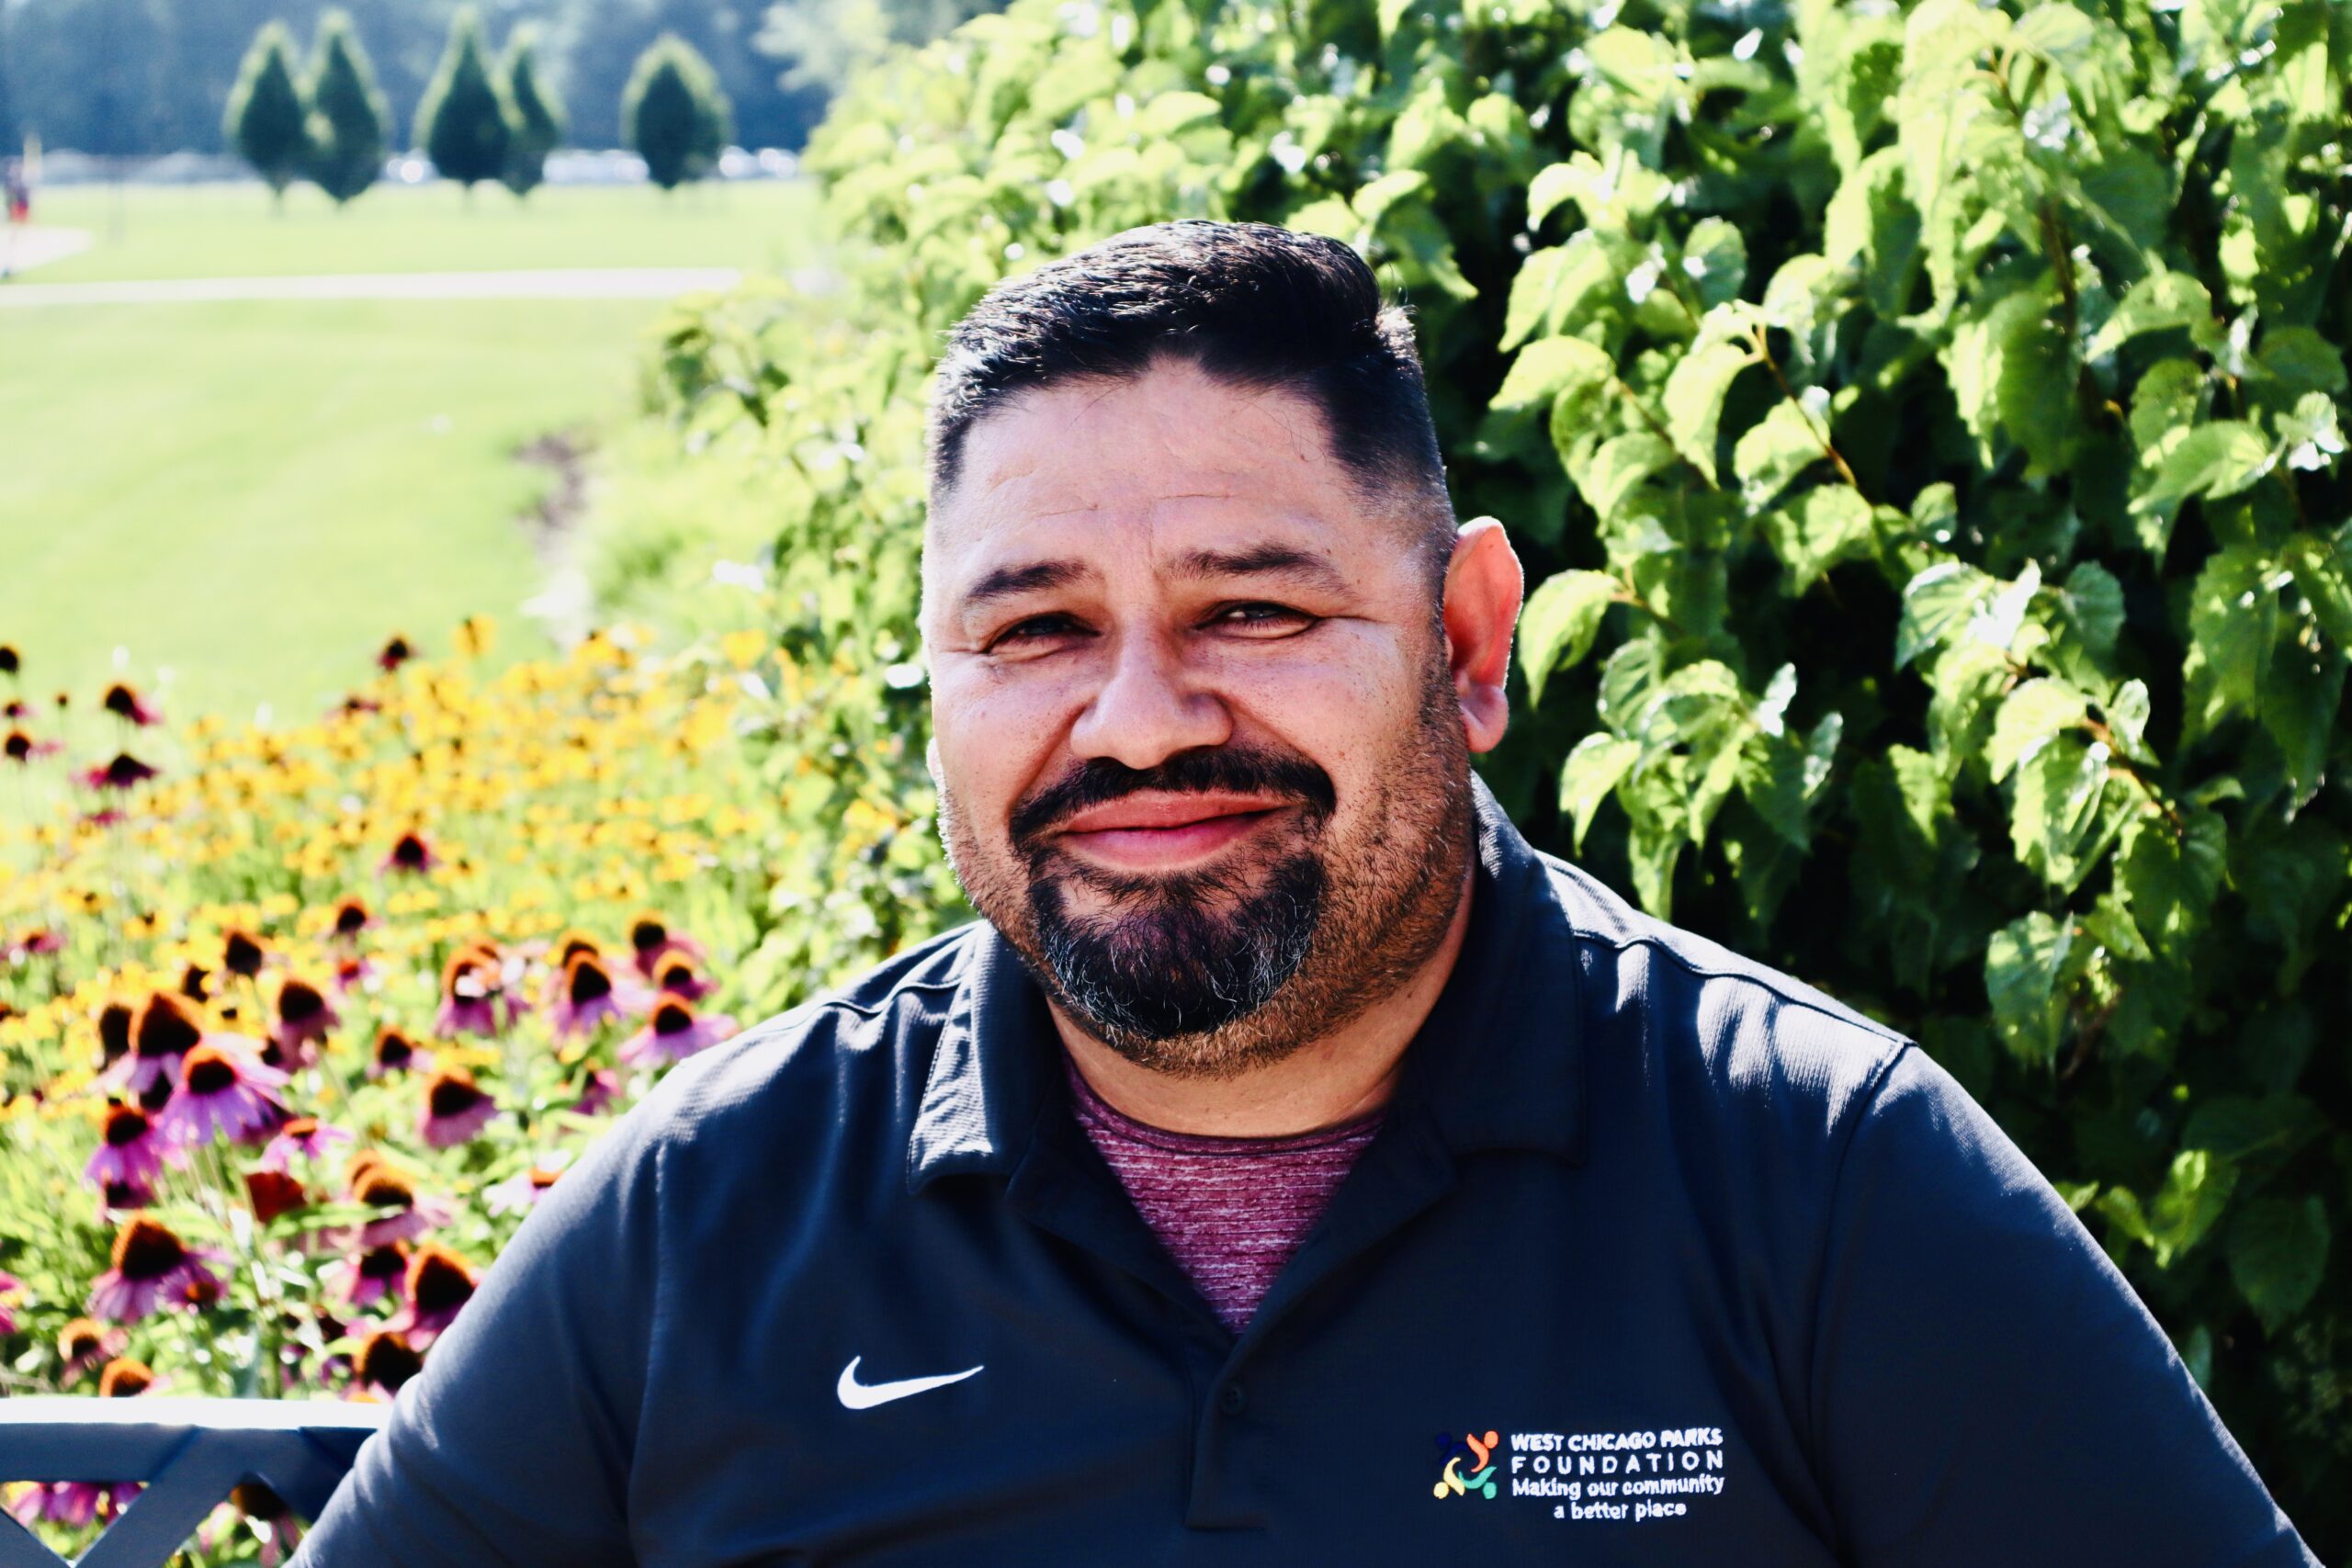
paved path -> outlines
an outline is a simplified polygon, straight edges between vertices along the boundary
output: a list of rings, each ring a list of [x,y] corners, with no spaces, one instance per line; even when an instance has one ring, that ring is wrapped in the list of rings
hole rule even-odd
[[[51,226],[0,224],[0,276],[9,276],[71,256],[88,247],[93,238],[88,231]]]
[[[741,279],[734,268],[571,268],[535,270],[209,278],[0,286],[0,308],[306,299],[596,299],[667,298],[693,290],[727,288]],[[789,275],[795,286],[810,292],[824,292],[835,279],[822,269],[805,269]]]

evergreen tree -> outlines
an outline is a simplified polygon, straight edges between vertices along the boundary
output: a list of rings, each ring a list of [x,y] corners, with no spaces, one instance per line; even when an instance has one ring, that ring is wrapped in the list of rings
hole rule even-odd
[[[293,42],[283,25],[272,19],[259,29],[246,54],[225,109],[223,130],[228,142],[259,173],[281,205],[284,187],[302,173],[309,159],[308,107],[295,67]]]
[[[463,183],[469,197],[473,184],[503,175],[514,134],[513,110],[503,84],[488,58],[476,9],[469,4],[454,13],[444,54],[418,107],[413,135],[442,176]]]
[[[333,8],[321,15],[315,39],[310,82],[311,177],[340,205],[368,188],[379,175],[386,155],[390,122],[389,108],[375,81],[372,67],[345,12]]]
[[[646,160],[650,179],[666,190],[684,181],[700,178],[714,166],[731,135],[731,105],[705,58],[678,36],[665,32],[640,55],[623,96],[621,113],[625,141]]]
[[[514,130],[503,180],[518,196],[526,195],[542,182],[546,156],[560,143],[565,130],[561,102],[540,78],[537,66],[539,36],[537,27],[525,23],[511,33],[503,68],[514,112]]]

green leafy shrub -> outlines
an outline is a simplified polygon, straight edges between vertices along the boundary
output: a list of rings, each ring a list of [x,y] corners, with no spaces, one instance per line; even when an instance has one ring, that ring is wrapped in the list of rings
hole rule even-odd
[[[1317,1],[1021,1],[858,77],[813,141],[851,287],[830,306],[754,294],[680,316],[662,340],[664,408],[694,446],[791,475],[811,499],[777,544],[779,618],[844,672],[829,717],[782,741],[821,776],[858,725],[922,723],[881,671],[911,656],[922,392],[940,334],[996,279],[1131,226],[1187,214],[1275,221],[1344,237],[1413,301],[1458,510],[1504,518],[1538,581],[1521,628],[1519,724],[1485,772],[1527,828],[1672,918],[1820,984],[1916,1036],[1996,1112],[2130,1273],[2291,1514],[2331,1559],[2352,1539],[2352,1311],[2341,1229],[2352,1184],[2346,876],[2352,829],[2342,707],[2352,595],[2339,410],[2346,387],[2346,91],[2352,15],[2322,0],[1711,6],[1669,0]]]
[[[502,180],[517,197],[526,195],[543,182],[546,158],[560,144],[566,128],[561,103],[550,85],[541,79],[539,68],[540,29],[534,24],[518,24],[510,35],[500,70],[507,84],[515,118]]]

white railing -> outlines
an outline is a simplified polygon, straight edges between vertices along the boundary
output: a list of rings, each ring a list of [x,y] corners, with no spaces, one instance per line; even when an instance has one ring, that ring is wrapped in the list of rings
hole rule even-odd
[[[141,1396],[132,1398],[48,1396],[0,1399],[0,1482],[143,1483],[144,1489],[76,1562],[76,1568],[161,1568],[234,1486],[251,1480],[266,1483],[305,1521],[315,1518],[353,1462],[360,1445],[390,1412],[388,1404]],[[63,1561],[12,1518],[0,1513],[0,1568],[59,1568]]]

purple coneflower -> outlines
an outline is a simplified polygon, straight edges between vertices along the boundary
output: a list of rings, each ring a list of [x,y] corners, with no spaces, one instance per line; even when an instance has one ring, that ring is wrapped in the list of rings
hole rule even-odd
[[[288,977],[280,986],[277,999],[277,1020],[271,1032],[274,1043],[302,1065],[307,1066],[317,1055],[305,1049],[312,1042],[320,1041],[343,1020],[317,987],[300,978]]]
[[[245,1174],[243,1180],[251,1210],[256,1223],[262,1225],[285,1213],[295,1212],[310,1205],[310,1193],[298,1179],[283,1171],[257,1169]]]
[[[565,962],[552,989],[551,1015],[554,1037],[560,1041],[589,1032],[601,1021],[626,1016],[639,999],[632,990],[624,990],[600,958],[592,952],[574,952]]]
[[[134,688],[124,682],[118,682],[108,686],[102,699],[101,705],[104,710],[140,727],[150,727],[161,721],[161,714],[143,701]]]
[[[101,1048],[101,1067],[109,1066],[127,1054],[131,1046],[135,1013],[128,1004],[119,1000],[111,1000],[103,1005],[97,1017],[96,1028]]]
[[[415,657],[415,650],[403,636],[394,635],[386,643],[377,656],[377,661],[381,668],[390,671]]]
[[[410,1255],[407,1246],[398,1241],[363,1250],[329,1265],[322,1273],[328,1287],[356,1310],[386,1298],[397,1303],[405,1303],[405,1280]]]
[[[334,937],[346,940],[355,939],[363,931],[371,928],[377,924],[364,901],[354,896],[346,896],[336,903],[333,919],[332,932]]]
[[[598,1067],[591,1070],[572,1108],[576,1113],[585,1116],[603,1115],[620,1097],[623,1086],[621,1078],[613,1069]]]
[[[187,1053],[178,1087],[157,1121],[163,1136],[184,1145],[203,1144],[224,1133],[232,1142],[250,1142],[273,1130],[287,1117],[278,1091],[288,1083],[289,1075],[261,1061],[258,1054],[226,1043],[241,1038],[218,1034]]]
[[[519,1010],[505,984],[500,959],[493,952],[479,945],[463,948],[450,958],[444,971],[441,1003],[435,1022],[435,1033],[450,1038],[467,1032],[494,1036],[514,1021]]]
[[[702,947],[692,939],[672,931],[664,917],[649,910],[639,915],[631,924],[630,942],[637,969],[641,976],[650,978],[660,959],[673,953],[680,953],[698,961],[704,956]]]
[[[470,1141],[498,1111],[493,1098],[482,1091],[470,1075],[460,1069],[450,1068],[435,1073],[428,1082],[418,1124],[420,1135],[428,1147],[446,1148]]]
[[[399,1389],[423,1371],[423,1357],[401,1330],[386,1329],[369,1333],[362,1340],[353,1359],[353,1397],[359,1400],[390,1402]]]
[[[125,1331],[85,1316],[71,1319],[58,1334],[57,1349],[62,1359],[61,1382],[70,1382],[102,1362],[119,1355],[129,1338]]]
[[[169,992],[152,992],[139,1012],[132,1030],[130,1052],[116,1062],[106,1077],[109,1087],[121,1088],[143,1096],[160,1081],[177,1086],[185,1056],[205,1039],[201,1017],[188,1001]]]
[[[82,776],[85,784],[91,788],[111,790],[126,790],[141,783],[157,776],[157,770],[122,751],[107,763],[85,771]]]
[[[439,859],[421,834],[413,830],[402,833],[379,865],[378,873],[393,872],[422,874],[439,863]]]
[[[371,1049],[369,1062],[364,1072],[372,1080],[392,1073],[411,1070],[430,1071],[433,1061],[432,1054],[419,1046],[404,1032],[389,1025],[380,1028]]]
[[[119,1322],[138,1321],[162,1306],[194,1305],[216,1297],[221,1282],[205,1265],[221,1256],[210,1248],[188,1248],[172,1230],[143,1214],[129,1220],[119,1233],[112,1247],[112,1267],[97,1278],[86,1307],[91,1315]]]
[[[352,1142],[354,1134],[309,1116],[295,1116],[284,1122],[263,1153],[258,1165],[265,1169],[286,1173],[296,1157],[311,1160],[324,1159],[334,1145]]]
[[[400,1240],[414,1240],[448,1221],[454,1210],[447,1201],[418,1193],[410,1177],[370,1150],[354,1157],[349,1191],[353,1201],[378,1211],[378,1216],[361,1226],[355,1244],[365,1248]]]
[[[17,1332],[17,1322],[14,1313],[15,1301],[22,1289],[22,1283],[17,1277],[0,1269],[0,1338],[4,1338]]]
[[[336,995],[346,997],[365,984],[378,970],[372,960],[362,955],[343,957],[337,960],[332,984]]]
[[[731,1015],[717,1014],[698,1019],[688,1003],[678,997],[666,997],[655,1006],[647,1027],[620,1045],[618,1059],[631,1065],[655,1065],[676,1062],[716,1044],[736,1033],[736,1022]]]
[[[691,961],[682,955],[673,955],[661,961],[658,966],[657,987],[662,991],[679,996],[691,1002],[699,1002],[716,989],[716,983],[701,976]]]
[[[420,1346],[426,1345],[448,1326],[476,1291],[477,1275],[460,1255],[437,1242],[422,1247],[410,1260],[405,1282],[407,1309],[391,1325],[409,1333]]]
[[[9,761],[27,765],[31,758],[56,753],[62,749],[62,743],[53,739],[37,739],[19,728],[12,728],[0,747],[0,751]]]
[[[488,1212],[494,1216],[518,1211],[527,1213],[558,1180],[567,1158],[560,1155],[545,1166],[536,1164],[485,1190],[483,1193]]]
[[[177,1151],[171,1148],[148,1112],[110,1097],[103,1125],[102,1141],[85,1166],[85,1177],[100,1192],[107,1206],[137,1208],[153,1202],[167,1155],[178,1163]]]
[[[260,1481],[245,1481],[232,1488],[228,1503],[233,1514],[216,1508],[195,1536],[209,1558],[241,1533],[253,1533],[260,1542],[257,1560],[262,1568],[277,1568],[296,1548],[301,1532],[288,1505],[274,1490]]]

